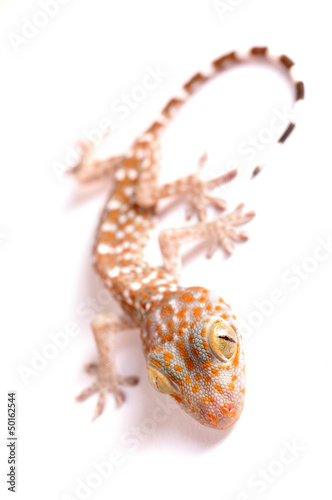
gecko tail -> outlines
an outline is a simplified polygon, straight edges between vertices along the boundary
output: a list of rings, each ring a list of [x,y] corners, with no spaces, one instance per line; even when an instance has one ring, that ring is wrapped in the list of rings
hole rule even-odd
[[[183,85],[182,89],[179,95],[172,98],[163,109],[158,119],[152,125],[147,132],[156,135],[160,135],[177,113],[188,100],[207,83],[225,71],[233,67],[248,63],[264,62],[285,72],[293,87],[294,91],[294,108],[296,103],[304,99],[305,94],[305,90],[303,81],[298,81],[293,77],[292,70],[295,62],[286,55],[274,56],[267,47],[253,47],[243,54],[234,51],[224,55],[213,61],[210,65],[207,71],[197,73]],[[295,122],[290,122],[277,142],[283,145],[295,128]],[[262,168],[256,167],[253,173],[253,178],[260,172]]]

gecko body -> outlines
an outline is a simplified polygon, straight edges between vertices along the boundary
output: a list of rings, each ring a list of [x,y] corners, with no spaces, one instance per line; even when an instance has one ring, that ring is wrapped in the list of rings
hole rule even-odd
[[[132,325],[139,327],[150,381],[157,391],[170,395],[191,416],[203,425],[218,429],[224,429],[232,425],[239,417],[243,408],[245,391],[245,367],[242,337],[230,306],[218,295],[200,286],[185,288],[179,284],[180,248],[185,243],[207,237],[212,238],[213,251],[219,244],[229,253],[233,252],[234,242],[245,241],[248,235],[237,228],[251,220],[255,213],[243,213],[243,205],[211,222],[206,220],[206,206],[210,203],[223,211],[226,202],[211,195],[210,190],[234,178],[235,170],[205,183],[195,174],[161,186],[158,181],[161,157],[160,146],[163,131],[176,113],[201,86],[234,65],[257,60],[275,64],[290,74],[293,63],[287,56],[271,57],[266,48],[252,48],[245,57],[233,52],[214,61],[208,74],[198,73],[183,86],[182,97],[174,98],[165,106],[158,120],[136,140],[125,155],[101,161],[91,159],[91,146],[82,144],[82,158],[74,171],[80,181],[88,182],[115,170],[115,184],[99,223],[94,248],[94,267],[105,285],[119,303],[126,314],[125,318],[115,319],[106,314],[96,316],[92,323],[99,355],[99,365],[89,365],[88,371],[96,375],[96,382],[77,397],[80,402],[95,392],[100,392],[94,417],[99,416],[104,407],[107,392],[112,390],[119,405],[125,398],[120,385],[135,385],[137,377],[120,377],[115,369],[112,339],[115,332]],[[162,231],[159,240],[164,260],[163,266],[153,267],[145,260],[144,249],[154,224],[158,199],[175,195],[187,195],[192,212],[197,212],[199,222],[194,225]],[[295,81],[290,77],[294,85],[295,103],[304,97],[304,83]],[[295,126],[291,122],[278,141],[284,142]],[[202,157],[201,168],[206,160]]]

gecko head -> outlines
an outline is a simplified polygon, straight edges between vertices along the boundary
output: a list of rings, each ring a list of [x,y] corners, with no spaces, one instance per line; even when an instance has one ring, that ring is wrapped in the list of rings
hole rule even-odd
[[[203,288],[193,287],[180,291],[167,293],[161,303],[151,311],[143,329],[142,338],[146,354],[149,379],[154,388],[158,391],[171,396],[187,413],[202,424],[217,429],[226,429],[237,421],[243,408],[245,387],[244,359],[241,336],[236,325],[235,317],[230,308],[221,298]]]

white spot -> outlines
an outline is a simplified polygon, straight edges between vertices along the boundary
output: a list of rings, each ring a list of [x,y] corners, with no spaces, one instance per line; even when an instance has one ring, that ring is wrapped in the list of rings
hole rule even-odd
[[[151,163],[149,158],[146,158],[142,163],[142,167],[144,168],[148,168],[150,166],[150,162]]]
[[[119,200],[115,199],[111,199],[109,203],[107,204],[107,208],[110,210],[118,209],[119,208],[121,204]]]
[[[120,271],[120,268],[119,267],[115,267],[113,268],[108,271],[108,275],[111,277],[115,277],[119,275]]]
[[[118,220],[120,224],[124,224],[127,220],[127,215],[125,214],[121,214],[118,219]]]
[[[134,169],[129,169],[128,172],[128,176],[131,180],[135,180],[137,178],[138,174],[138,172]]]
[[[100,254],[107,254],[114,253],[114,247],[112,247],[106,244],[102,243],[100,243],[97,248],[97,252]]]
[[[133,232],[134,228],[135,227],[131,224],[128,224],[124,229],[124,230],[126,233],[130,233]]]
[[[120,230],[121,231],[117,231],[116,234],[117,239],[122,240],[124,238],[125,234],[124,232]]]
[[[135,282],[131,284],[130,287],[133,290],[137,290],[142,287],[141,283],[137,282]]]
[[[108,222],[106,222],[102,224],[101,229],[102,231],[109,232],[113,232],[115,231],[117,227],[116,224]]]
[[[130,260],[132,259],[132,255],[129,251],[128,253],[126,253],[123,257],[124,260]]]
[[[124,180],[125,176],[125,169],[122,168],[118,170],[117,171],[115,175],[116,180],[120,181]]]
[[[142,159],[143,158],[146,156],[147,152],[145,148],[144,148],[141,147],[136,149],[136,158]]]
[[[133,194],[134,190],[134,187],[132,186],[129,186],[125,187],[123,191],[124,191],[125,195],[129,197]]]

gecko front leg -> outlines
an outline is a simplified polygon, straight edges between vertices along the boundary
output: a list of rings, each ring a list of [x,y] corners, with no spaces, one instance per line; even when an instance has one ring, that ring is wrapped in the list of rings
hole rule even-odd
[[[192,226],[162,230],[159,236],[159,242],[164,262],[165,269],[173,275],[178,276],[181,267],[179,250],[182,246],[190,242],[198,241],[207,237],[212,237],[212,242],[208,254],[209,258],[213,254],[216,248],[220,245],[228,254],[232,254],[234,247],[234,242],[246,241],[248,238],[246,232],[236,230],[236,227],[247,223],[256,215],[253,211],[243,214],[242,212],[244,205],[240,204],[234,211],[211,222],[200,222]]]
[[[80,151],[80,160],[74,167],[69,169],[66,173],[75,175],[77,179],[82,185],[99,179],[107,175],[116,169],[121,163],[123,156],[115,156],[104,159],[96,159],[92,157],[95,149],[95,145],[89,141],[81,141],[77,144]]]
[[[92,321],[91,325],[95,338],[97,346],[99,358],[99,364],[92,363],[87,366],[87,372],[96,376],[97,380],[90,386],[78,395],[75,399],[79,402],[84,401],[94,393],[99,392],[99,395],[93,418],[94,421],[103,411],[105,404],[107,392],[113,392],[116,402],[119,406],[124,402],[125,398],[124,393],[120,387],[122,385],[128,385],[130,386],[138,384],[138,378],[134,376],[123,377],[116,372],[114,357],[114,336],[117,331],[135,326],[122,317],[120,320],[113,319],[110,315],[102,314],[98,314]]]

